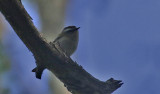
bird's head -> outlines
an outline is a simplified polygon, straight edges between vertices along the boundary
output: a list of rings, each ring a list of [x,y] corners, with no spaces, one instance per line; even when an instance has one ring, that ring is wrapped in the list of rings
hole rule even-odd
[[[67,26],[69,27],[65,27],[62,32],[67,33],[73,33],[77,31],[79,31],[77,30],[81,27],[71,26]]]

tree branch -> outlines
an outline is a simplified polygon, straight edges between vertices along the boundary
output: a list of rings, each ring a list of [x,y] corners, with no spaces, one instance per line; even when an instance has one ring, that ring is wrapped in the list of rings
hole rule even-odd
[[[95,78],[87,72],[80,66],[69,57],[65,55],[65,53],[61,51],[57,45],[50,44],[41,36],[31,20],[31,18],[24,8],[20,0],[0,0],[0,10],[12,27],[17,34],[27,47],[33,54],[35,58],[37,66],[36,68],[31,71],[36,72],[36,77],[40,79],[42,75],[40,75],[43,71],[46,68],[56,75],[64,84],[67,88],[68,90],[74,94],[110,94],[117,89],[123,84],[120,80],[115,80],[112,78],[105,82],[99,80]]]

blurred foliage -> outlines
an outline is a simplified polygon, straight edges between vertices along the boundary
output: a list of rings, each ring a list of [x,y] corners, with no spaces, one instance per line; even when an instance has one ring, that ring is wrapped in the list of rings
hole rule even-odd
[[[5,79],[4,75],[8,72],[6,71],[9,70],[10,66],[10,61],[6,54],[5,53],[4,48],[2,44],[2,41],[1,41],[4,34],[4,32],[3,32],[5,27],[4,23],[4,19],[3,21],[1,14],[0,17],[0,94],[9,94],[9,88],[7,88],[3,86],[5,84],[3,84]]]
[[[5,89],[0,87],[0,94],[10,94],[9,89]]]
[[[1,74],[1,73],[9,69],[10,63],[9,62],[9,58],[8,60],[7,56],[4,51],[4,48],[1,41],[4,34],[4,32],[3,32],[5,28],[4,21],[2,18],[2,15],[0,15],[0,76]]]
[[[0,15],[0,40],[1,40],[3,33],[2,31],[4,30],[4,26],[2,18],[2,15]]]
[[[2,72],[3,74],[3,72],[8,70],[10,66],[10,64],[9,60],[5,54],[3,49],[4,49],[1,42],[0,43],[0,76]]]

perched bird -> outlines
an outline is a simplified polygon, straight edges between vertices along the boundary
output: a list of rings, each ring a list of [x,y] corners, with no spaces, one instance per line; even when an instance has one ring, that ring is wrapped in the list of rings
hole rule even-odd
[[[77,28],[76,26],[67,26],[69,27],[65,27],[63,30],[53,42],[54,43],[58,43],[59,45],[65,53],[69,56],[70,56],[74,53],[77,48],[78,44],[79,36],[78,30],[80,27]]]
[[[67,54],[65,55],[71,56],[75,51],[77,49],[79,36],[78,30],[80,27],[77,28],[76,26],[67,26],[69,27],[65,27],[63,30],[57,37],[53,42],[50,42],[50,45],[58,44],[62,50],[63,51]],[[37,67],[32,70],[32,72],[35,72],[36,76],[36,78],[41,79],[41,77],[42,73],[45,68],[41,66],[39,67]]]

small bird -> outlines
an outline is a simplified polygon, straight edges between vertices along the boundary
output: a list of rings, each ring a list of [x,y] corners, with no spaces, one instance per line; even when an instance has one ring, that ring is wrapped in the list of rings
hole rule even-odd
[[[78,30],[80,27],[77,28],[76,26],[67,26],[69,27],[65,27],[63,30],[57,37],[53,42],[50,42],[50,45],[58,44],[63,51],[64,51],[67,56],[71,56],[75,51],[76,50],[78,45],[79,35]],[[41,79],[42,73],[45,68],[41,66],[42,67],[37,67],[32,70],[32,72],[35,72],[36,76],[36,78]]]
[[[63,30],[53,42],[54,43],[58,43],[59,45],[65,53],[69,56],[71,56],[75,51],[77,49],[79,37],[79,34],[78,29],[81,27],[71,26],[67,26],[69,27],[65,27]]]

